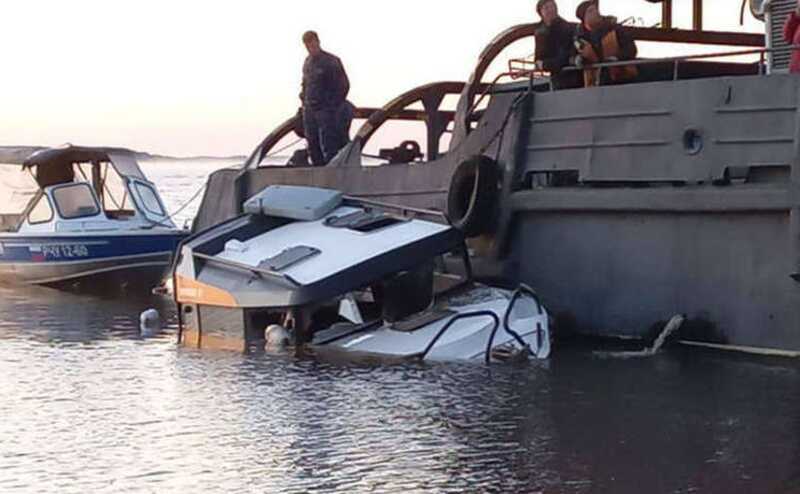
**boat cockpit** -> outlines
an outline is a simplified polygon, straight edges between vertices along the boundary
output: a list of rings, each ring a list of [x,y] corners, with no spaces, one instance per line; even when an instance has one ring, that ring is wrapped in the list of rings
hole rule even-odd
[[[0,185],[11,198],[0,210],[0,231],[28,234],[43,234],[61,232],[146,229],[159,228],[175,229],[154,184],[147,179],[132,156],[121,150],[69,146],[64,148],[46,149],[35,153],[21,163],[0,166]]]

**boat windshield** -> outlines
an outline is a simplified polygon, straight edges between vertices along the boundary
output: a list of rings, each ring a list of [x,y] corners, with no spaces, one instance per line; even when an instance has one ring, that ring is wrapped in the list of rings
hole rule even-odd
[[[135,216],[135,207],[127,186],[124,179],[119,174],[111,163],[106,162],[100,164],[100,169],[102,177],[102,192],[100,195],[100,200],[104,211],[109,218],[116,219],[120,219]]]
[[[52,193],[55,203],[60,215],[64,219],[73,219],[94,216],[98,214],[100,210],[94,195],[90,187],[86,184],[80,183],[81,184],[66,185],[55,188]]]
[[[135,216],[135,207],[125,179],[117,171],[113,163],[107,161],[98,163],[76,163],[72,165],[75,181],[90,184],[95,188],[100,202],[100,206],[109,219],[123,219]]]
[[[147,184],[138,181],[134,182],[136,191],[142,202],[142,205],[146,212],[159,217],[166,216],[166,213],[162,205],[154,188]]]

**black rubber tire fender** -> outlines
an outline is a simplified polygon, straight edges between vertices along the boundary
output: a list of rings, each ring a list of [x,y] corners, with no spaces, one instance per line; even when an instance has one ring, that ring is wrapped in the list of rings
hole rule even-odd
[[[490,232],[496,214],[499,198],[501,175],[500,169],[495,160],[483,155],[477,155],[469,158],[460,163],[453,174],[448,193],[447,210],[448,218],[453,226],[463,232],[466,237],[471,238]]]

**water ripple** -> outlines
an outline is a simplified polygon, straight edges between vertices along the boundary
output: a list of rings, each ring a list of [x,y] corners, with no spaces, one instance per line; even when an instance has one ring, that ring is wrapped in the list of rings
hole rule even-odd
[[[559,349],[551,362],[516,366],[432,365],[341,362],[324,356],[248,355],[196,351],[175,347],[175,318],[168,302],[157,298],[97,299],[38,289],[0,287],[0,492],[118,493],[253,492],[374,492],[378,493],[451,492],[799,492],[800,484],[800,369],[796,363],[726,358],[712,354],[674,351],[649,359],[597,359],[588,351]],[[159,338],[142,339],[137,332],[138,314],[148,307],[156,307],[168,318],[168,331]]]

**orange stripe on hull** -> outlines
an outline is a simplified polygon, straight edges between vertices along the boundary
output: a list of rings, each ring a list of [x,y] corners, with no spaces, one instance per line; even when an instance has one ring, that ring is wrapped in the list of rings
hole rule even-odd
[[[192,348],[200,348],[200,332],[194,329],[184,328],[181,335],[181,345],[185,347]]]
[[[221,335],[205,333],[201,335],[199,331],[192,329],[185,329],[182,336],[181,345],[187,348],[192,348],[216,351],[230,351],[241,352],[245,351],[247,347],[247,343],[243,338],[229,337]]]
[[[199,282],[179,275],[177,275],[175,282],[176,298],[179,303],[184,304],[199,304],[223,307],[237,308],[238,304],[232,294],[223,290]]]
[[[243,338],[228,337],[212,334],[204,333],[201,338],[200,348],[204,350],[221,351],[227,351],[244,352],[247,347],[246,343]]]

